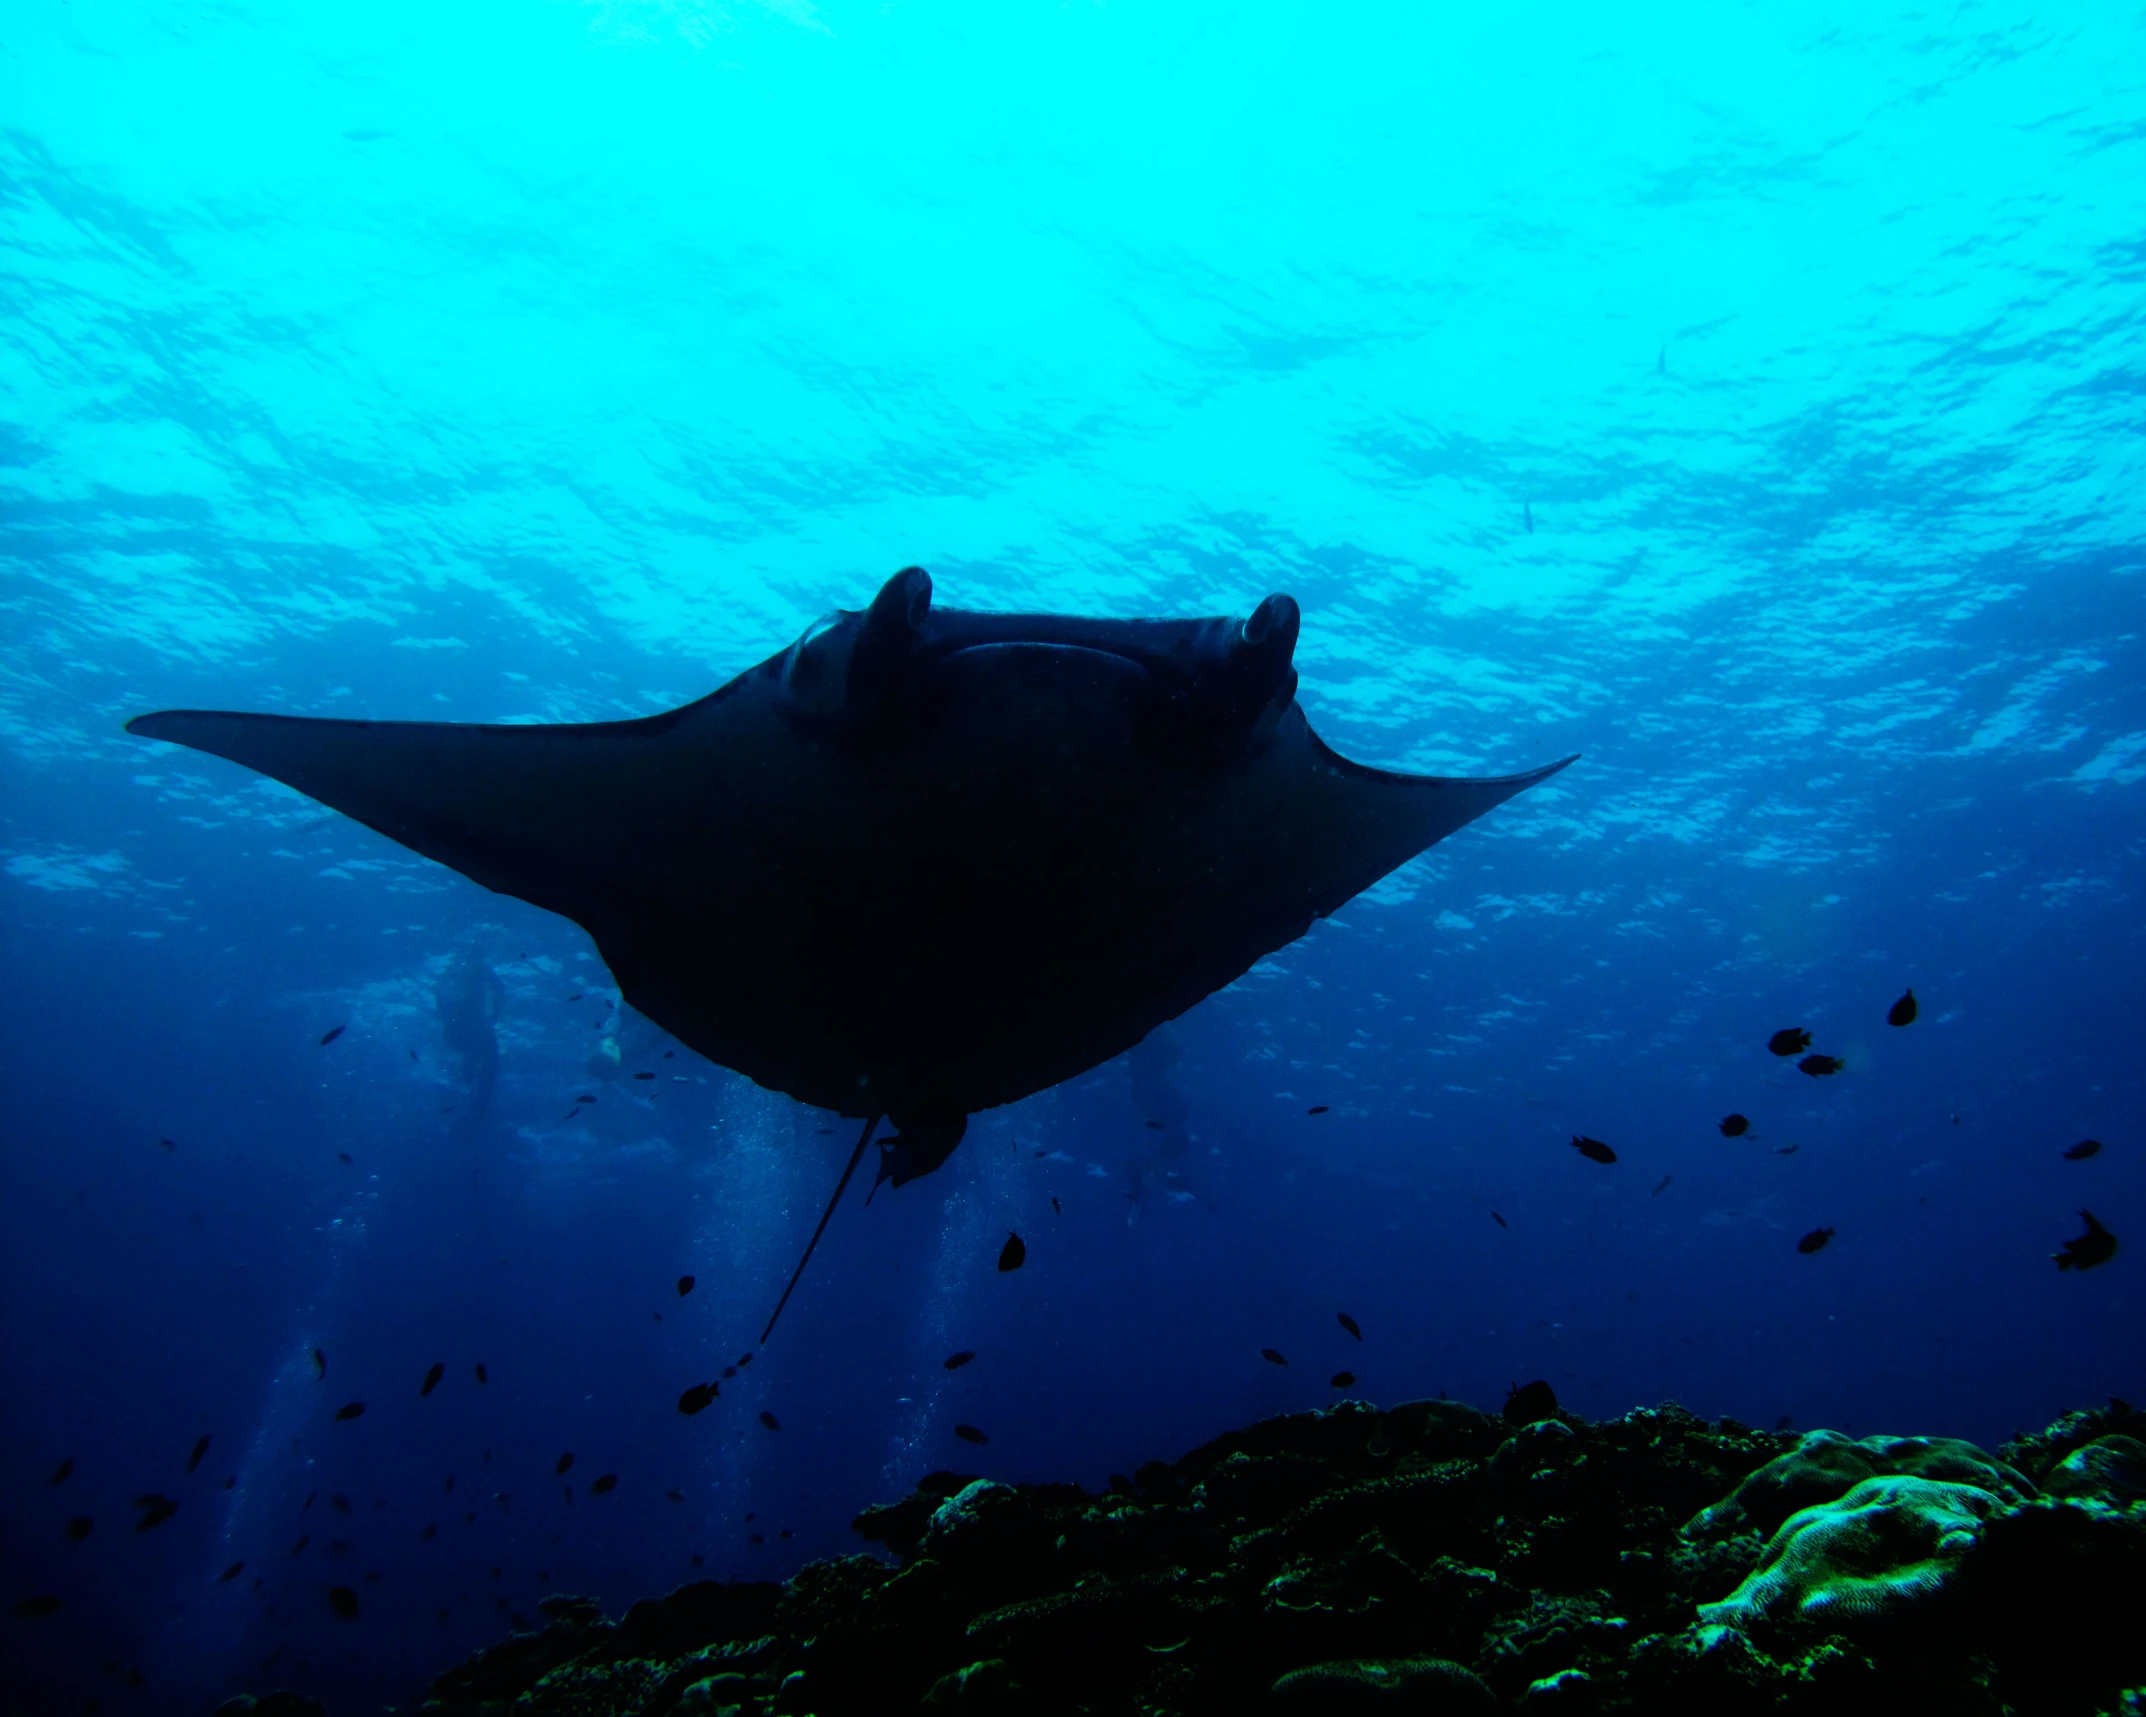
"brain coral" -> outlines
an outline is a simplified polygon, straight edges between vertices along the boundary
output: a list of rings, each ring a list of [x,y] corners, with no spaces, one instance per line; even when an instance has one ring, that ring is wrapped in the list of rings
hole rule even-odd
[[[1746,1532],[1771,1535],[1795,1512],[1841,1498],[1864,1481],[1886,1476],[1905,1476],[1980,1489],[2009,1502],[2024,1502],[2036,1494],[2034,1485],[2014,1469],[1971,1443],[1949,1438],[1873,1436],[1857,1441],[1829,1429],[1808,1432],[1796,1447],[1748,1475],[1726,1499],[1701,1511],[1683,1530],[1692,1539],[1720,1539]]]
[[[2008,1506],[2006,1499],[1975,1485],[1896,1475],[1864,1479],[1837,1500],[1802,1509],[1781,1523],[1756,1569],[1725,1601],[1698,1606],[1701,1624],[1747,1627],[1755,1620],[1797,1616],[1843,1628],[1885,1621],[1928,1606],[1944,1594],[1959,1563],[1981,1539],[1984,1521]]]

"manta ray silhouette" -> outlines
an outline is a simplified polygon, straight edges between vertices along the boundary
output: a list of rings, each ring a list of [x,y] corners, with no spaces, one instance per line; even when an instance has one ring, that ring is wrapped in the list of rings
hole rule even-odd
[[[217,754],[272,777],[488,887],[565,915],[589,931],[629,1003],[702,1055],[801,1101],[866,1121],[833,1207],[884,1116],[900,1131],[882,1144],[879,1180],[899,1185],[942,1164],[974,1112],[1020,1099],[1120,1054],[1438,840],[1572,761],[1485,780],[1409,776],[1351,764],[1320,741],[1295,702],[1298,604],[1273,594],[1248,619],[1110,620],[933,609],[929,575],[912,567],[892,577],[865,611],[836,611],[787,649],[698,701],[646,719],[571,725],[473,725],[314,719],[174,710],[134,718],[128,732]]]

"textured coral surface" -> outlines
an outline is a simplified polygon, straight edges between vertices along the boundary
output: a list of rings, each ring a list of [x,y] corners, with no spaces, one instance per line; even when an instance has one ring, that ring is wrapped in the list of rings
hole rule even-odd
[[[1358,1402],[1250,1425],[1096,1496],[1072,1485],[1008,1485],[966,1474],[933,1473],[910,1497],[860,1515],[856,1529],[885,1553],[810,1565],[785,1584],[703,1582],[635,1605],[614,1624],[580,1600],[552,1600],[543,1631],[512,1636],[440,1678],[415,1708],[445,1717],[668,1717],[668,1713],[866,1717],[912,1712],[1167,1717],[1266,1711],[1776,1713],[2050,1717],[2146,1711],[2146,1502],[2137,1494],[2142,1416],[2115,1402],[2006,1445],[2002,1459],[1949,1439],[1772,1435],[1663,1406],[1595,1424],[1563,1416],[1514,1427],[1460,1403],[1420,1401],[1384,1411]]]

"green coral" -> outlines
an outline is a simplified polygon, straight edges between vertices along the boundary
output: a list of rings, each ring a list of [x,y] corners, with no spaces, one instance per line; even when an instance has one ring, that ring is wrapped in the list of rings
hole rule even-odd
[[[1973,1444],[1950,1438],[1874,1436],[1856,1441],[1832,1430],[1813,1430],[1792,1449],[1746,1476],[1728,1497],[1700,1511],[1683,1529],[1688,1539],[1717,1540],[1748,1532],[1770,1536],[1794,1513],[1840,1499],[1858,1485],[1875,1478],[1901,1476],[1977,1488],[2009,1502],[2024,1502],[2036,1494],[2035,1486],[2017,1470]]]
[[[2146,1499],[2146,1443],[2125,1435],[2107,1435],[2073,1450],[2046,1476],[2045,1490],[2055,1497],[2097,1496],[2120,1503]]]
[[[1962,1560],[1980,1541],[1985,1523],[2007,1504],[1998,1495],[1973,1485],[1898,1475],[1863,1480],[1837,1500],[1800,1510],[1781,1523],[1754,1573],[1723,1601],[1698,1607],[1702,1625],[1746,1628],[1756,1620],[1794,1615],[1843,1629],[1888,1620],[1932,1604],[1947,1591]]]
[[[1311,1714],[1361,1712],[1407,1713],[1414,1717],[1462,1717],[1466,1713],[1495,1712],[1500,1704],[1486,1683],[1463,1665],[1435,1658],[1341,1660],[1307,1667],[1281,1676],[1272,1686],[1273,1703],[1287,1711]]]

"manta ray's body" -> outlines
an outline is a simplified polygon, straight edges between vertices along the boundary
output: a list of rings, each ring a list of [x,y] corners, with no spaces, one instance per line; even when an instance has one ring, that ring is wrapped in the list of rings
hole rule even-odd
[[[1322,744],[1295,703],[1296,603],[1271,596],[1249,620],[1113,621],[932,610],[928,576],[913,568],[889,581],[867,611],[831,615],[795,645],[695,703],[642,720],[544,727],[387,723],[176,710],[135,719],[128,731],[218,754],[278,779],[472,879],[570,917],[590,932],[629,1002],[701,1054],[799,1100],[854,1117],[890,1116],[913,1144],[892,1166],[896,1181],[937,1166],[971,1113],[1022,1098],[1120,1054],[1412,856],[1562,766],[1477,781],[1405,776],[1350,764]]]

